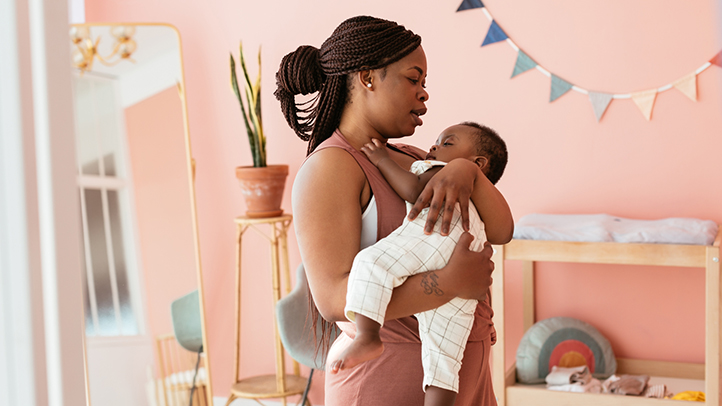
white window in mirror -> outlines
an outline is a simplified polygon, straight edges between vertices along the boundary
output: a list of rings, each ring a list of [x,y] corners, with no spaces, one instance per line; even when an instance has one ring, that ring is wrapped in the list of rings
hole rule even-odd
[[[116,80],[88,73],[74,78],[77,157],[84,253],[86,336],[122,336],[142,334],[141,305],[138,278],[138,262],[134,256],[131,195],[128,165],[126,161],[123,112],[120,106]]]

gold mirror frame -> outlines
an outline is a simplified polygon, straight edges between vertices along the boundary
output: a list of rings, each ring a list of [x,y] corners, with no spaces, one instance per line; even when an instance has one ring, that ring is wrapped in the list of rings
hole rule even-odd
[[[186,169],[190,203],[192,230],[197,286],[199,298],[204,359],[206,374],[206,405],[213,405],[213,398],[210,359],[207,333],[204,295],[197,216],[197,207],[195,195],[195,162],[192,157],[191,151],[187,104],[185,89],[185,76],[183,62],[183,57],[180,34],[176,27],[165,23],[86,23],[70,25],[71,30],[87,30],[91,33],[87,41],[73,41],[71,36],[71,46],[77,50],[72,64],[78,69],[80,60],[79,54],[87,61],[90,57],[90,64],[84,74],[93,70],[93,58],[97,57],[95,64],[107,62],[108,64],[123,63],[122,59],[133,58],[134,51],[145,44],[139,43],[127,48],[128,36],[121,34],[114,48],[113,56],[103,55],[95,49],[98,39],[92,37],[92,32],[96,29],[106,28],[110,31],[115,30],[125,33],[124,27],[133,27],[142,31],[142,27],[165,27],[174,31],[177,40],[180,76],[177,81],[178,92],[182,113],[185,147]],[[90,389],[90,382],[93,378],[89,375],[86,339],[84,339],[86,393],[89,405],[91,404]],[[156,347],[155,337],[150,337],[153,342],[153,353],[157,354],[159,343]],[[112,38],[103,38],[102,41],[112,41]],[[113,61],[114,57],[120,61]],[[154,374],[154,383],[157,378]],[[94,56],[95,52],[100,55]]]

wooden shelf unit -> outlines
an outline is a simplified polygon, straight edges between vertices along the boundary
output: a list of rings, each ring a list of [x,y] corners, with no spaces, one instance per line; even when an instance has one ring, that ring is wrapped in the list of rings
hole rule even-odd
[[[720,277],[720,241],[722,237],[722,226],[712,246],[663,244],[598,243],[527,240],[513,240],[504,246],[496,246],[493,258],[496,267],[492,289],[494,321],[497,332],[497,342],[492,348],[493,360],[492,379],[499,406],[559,406],[583,404],[593,406],[658,406],[666,400],[629,396],[615,396],[607,394],[570,393],[547,390],[544,386],[517,384],[515,363],[507,367],[505,357],[504,260],[522,260],[523,317],[524,332],[534,324],[534,262],[541,261],[604,264],[694,267],[705,268],[705,363],[701,364],[623,359],[618,359],[618,374],[646,374],[652,376],[705,380],[706,405],[720,406],[720,371],[722,354],[720,336],[720,298],[721,294]]]

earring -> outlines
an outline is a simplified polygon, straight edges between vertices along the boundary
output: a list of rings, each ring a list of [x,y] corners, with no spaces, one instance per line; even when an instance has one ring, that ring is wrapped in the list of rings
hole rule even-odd
[[[367,86],[369,88],[373,87],[372,86],[372,83],[367,83],[366,87]]]

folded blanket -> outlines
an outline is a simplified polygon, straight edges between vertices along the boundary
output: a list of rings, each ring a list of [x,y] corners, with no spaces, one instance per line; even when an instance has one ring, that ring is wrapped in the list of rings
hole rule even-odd
[[[586,385],[592,378],[592,376],[587,366],[581,366],[568,368],[556,366],[552,366],[552,371],[546,376],[545,380],[548,386],[562,385],[575,383],[579,382]]]
[[[635,220],[612,216],[606,214],[580,215],[529,214],[521,218],[515,225],[514,239],[525,239],[561,241],[596,242],[651,243],[704,245],[711,245],[716,237],[718,226],[714,221],[688,218],[670,218],[658,220]]]
[[[602,385],[600,381],[595,378],[591,378],[591,380],[587,383],[578,382],[570,384],[548,386],[547,389],[557,391],[579,393],[602,393]]]

